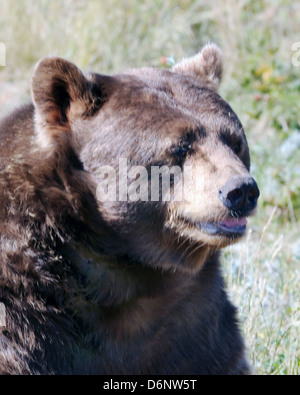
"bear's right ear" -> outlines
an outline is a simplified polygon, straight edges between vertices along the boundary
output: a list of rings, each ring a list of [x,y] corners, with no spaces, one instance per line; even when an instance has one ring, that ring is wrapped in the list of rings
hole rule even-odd
[[[71,130],[70,126],[71,122],[74,117],[88,117],[98,110],[105,100],[104,90],[99,82],[92,81],[86,78],[80,70],[72,63],[61,58],[53,57],[48,57],[41,60],[36,66],[32,80],[32,96],[35,108],[35,117],[36,127],[40,143],[45,147],[57,140],[60,135]]]

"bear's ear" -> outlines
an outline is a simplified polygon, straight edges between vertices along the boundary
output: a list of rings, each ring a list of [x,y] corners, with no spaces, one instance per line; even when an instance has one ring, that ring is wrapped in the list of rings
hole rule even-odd
[[[35,107],[35,121],[38,134],[43,145],[53,141],[62,131],[70,131],[70,124],[74,117],[87,117],[93,114],[102,105],[105,100],[105,95],[100,84],[98,82],[87,79],[79,69],[72,63],[61,58],[52,57],[48,57],[41,60],[36,66],[32,80],[32,96]]]
[[[182,61],[174,66],[172,70],[178,73],[190,75],[208,83],[210,87],[217,91],[222,78],[223,66],[223,56],[222,52],[218,46],[214,44],[207,44],[200,53],[192,57],[183,59]]]

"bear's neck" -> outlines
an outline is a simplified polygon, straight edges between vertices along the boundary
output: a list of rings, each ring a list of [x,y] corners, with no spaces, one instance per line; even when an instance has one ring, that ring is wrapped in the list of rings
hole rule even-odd
[[[67,285],[69,297],[65,306],[75,319],[79,329],[85,333],[88,327],[93,334],[95,339],[101,339],[106,330],[116,339],[134,337],[144,331],[148,331],[153,322],[159,323],[170,311],[179,306],[188,295],[202,293],[209,298],[213,295],[212,289],[217,285],[216,278],[220,278],[217,255],[211,255],[199,273],[193,275],[179,271],[169,271],[157,268],[156,269],[139,264],[130,262],[126,257],[114,258],[95,253],[93,250],[80,244],[76,246],[65,245],[62,250],[63,258],[72,263],[74,275],[71,283]]]
[[[140,298],[155,298],[166,290],[170,285],[174,286],[178,282],[177,279],[186,277],[176,273],[159,269],[155,269],[131,261],[127,256],[117,257],[108,256],[94,250],[90,246],[79,243],[74,245],[67,244],[62,247],[62,253],[65,259],[72,263],[79,280],[80,277],[80,291],[84,299],[89,300],[93,300],[96,305],[103,308],[118,307],[131,302]]]

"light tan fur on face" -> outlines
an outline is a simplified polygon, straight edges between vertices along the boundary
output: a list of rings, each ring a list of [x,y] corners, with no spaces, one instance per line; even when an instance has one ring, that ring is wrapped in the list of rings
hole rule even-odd
[[[245,177],[251,177],[249,173],[242,162],[236,157],[232,153],[229,148],[212,138],[202,145],[201,149],[206,155],[204,161],[200,152],[195,154],[187,161],[185,165],[192,169],[192,181],[186,189],[183,202],[173,202],[170,206],[170,215],[166,226],[173,230],[182,237],[186,237],[193,242],[199,241],[198,246],[204,245],[216,248],[222,248],[233,242],[230,238],[219,235],[208,235],[192,224],[198,223],[199,224],[208,222],[212,223],[216,223],[220,222],[229,216],[229,211],[222,203],[219,198],[219,191],[226,182],[232,177],[238,175]]]

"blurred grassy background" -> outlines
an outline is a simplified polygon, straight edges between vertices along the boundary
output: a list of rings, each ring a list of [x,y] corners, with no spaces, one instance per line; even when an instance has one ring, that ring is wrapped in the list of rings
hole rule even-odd
[[[292,65],[292,44],[300,41],[300,3],[290,0],[123,0],[89,0],[52,0],[0,0],[0,42],[5,43],[7,51],[6,67],[0,67],[0,115],[20,103],[30,99],[30,78],[35,63],[42,57],[50,54],[62,56],[71,60],[80,67],[104,73],[113,73],[129,67],[148,66],[164,67],[162,56],[178,61],[184,56],[195,54],[207,41],[214,41],[223,49],[225,57],[225,74],[221,89],[222,95],[228,100],[243,122],[249,141],[252,157],[252,171],[259,183],[261,195],[257,218],[251,220],[250,229],[246,240],[238,245],[226,249],[224,256],[224,270],[232,300],[239,308],[241,323],[248,347],[249,357],[257,374],[300,374],[300,366],[300,185],[300,69]]]

